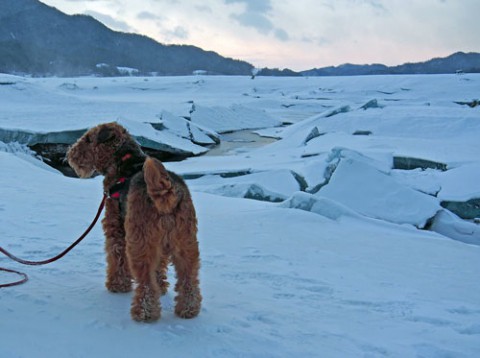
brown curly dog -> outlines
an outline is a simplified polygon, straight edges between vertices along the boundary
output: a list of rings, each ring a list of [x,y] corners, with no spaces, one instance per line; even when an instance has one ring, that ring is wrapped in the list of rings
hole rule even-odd
[[[140,147],[124,128],[115,122],[96,126],[84,134],[68,151],[67,158],[70,165],[81,178],[89,178],[96,172],[104,176],[103,182],[105,193],[109,195],[106,204],[106,213],[102,223],[106,238],[107,270],[106,286],[110,292],[129,292],[132,288],[132,275],[136,283],[135,294],[131,308],[131,315],[134,320],[147,322],[159,319],[161,311],[159,297],[167,292],[168,284],[166,280],[167,266],[170,261],[174,264],[177,276],[175,306],[175,314],[183,318],[193,318],[199,314],[202,298],[200,293],[198,276],[200,263],[197,237],[197,223],[195,211],[189,191],[183,180],[175,174],[166,170],[161,162],[153,158],[145,156]]]

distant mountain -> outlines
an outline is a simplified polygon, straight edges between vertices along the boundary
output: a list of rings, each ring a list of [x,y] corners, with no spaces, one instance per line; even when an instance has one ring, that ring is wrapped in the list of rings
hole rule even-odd
[[[298,72],[296,72],[287,68],[281,70],[277,68],[272,69],[268,68],[261,68],[257,73],[258,76],[266,76],[287,77],[291,77],[302,76],[302,74]]]
[[[250,75],[253,68],[251,64],[243,61],[225,58],[214,52],[205,51],[197,47],[182,45],[164,45],[144,36],[113,31],[92,17],[84,15],[67,15],[36,0],[0,0],[0,72],[20,74],[70,76],[95,74],[100,75],[117,75],[127,73],[139,74],[178,75],[192,74],[195,70],[205,74]]]
[[[68,76],[89,75],[112,76],[129,74],[138,75],[186,75],[193,74],[252,75],[253,65],[247,62],[223,57],[214,52],[206,51],[194,46],[180,45],[165,45],[145,36],[113,31],[92,17],[85,15],[67,15],[37,0],[0,0],[0,72],[16,74],[28,74],[36,76]],[[425,62],[411,63],[390,67],[380,64],[363,65],[347,64],[295,72],[288,69],[281,70],[264,68],[255,73],[259,76],[334,76],[390,74],[427,74],[465,72],[480,72],[480,54],[458,52],[445,58],[436,58]]]
[[[468,53],[458,52],[444,58],[435,58],[428,61],[416,63],[407,63],[402,65],[389,67],[381,64],[362,65],[346,64],[338,66],[333,66],[321,68],[317,68],[300,72],[305,76],[339,76],[362,75],[397,74],[438,74],[462,72],[469,73],[480,73],[480,53]]]
[[[380,64],[362,65],[348,64],[344,64],[339,66],[333,66],[318,68],[300,72],[305,76],[341,76],[360,75],[383,74],[388,73],[388,67],[384,65]]]

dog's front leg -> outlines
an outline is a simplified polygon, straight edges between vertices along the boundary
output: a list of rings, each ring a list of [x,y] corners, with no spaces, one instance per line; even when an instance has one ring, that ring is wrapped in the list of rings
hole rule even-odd
[[[126,257],[126,247],[124,223],[121,216],[119,202],[113,199],[108,199],[106,203],[106,212],[105,217],[102,221],[103,228],[106,238],[105,248],[107,259],[107,273],[106,286],[109,291],[114,292],[129,292],[132,288],[132,279]]]

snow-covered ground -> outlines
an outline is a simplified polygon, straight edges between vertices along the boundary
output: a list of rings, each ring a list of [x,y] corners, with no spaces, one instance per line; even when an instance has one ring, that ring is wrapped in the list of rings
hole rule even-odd
[[[162,297],[163,318],[155,324],[137,324],[128,317],[131,294],[111,294],[103,287],[105,266],[102,229],[98,225],[84,242],[61,261],[43,267],[22,267],[0,256],[0,266],[26,271],[31,279],[24,285],[0,289],[0,357],[13,357],[383,357],[477,357],[480,352],[480,228],[476,220],[463,220],[441,206],[445,201],[466,202],[480,198],[480,109],[454,103],[479,99],[480,75],[398,76],[319,78],[206,77],[31,79],[0,75],[0,133],[5,141],[22,132],[16,139],[22,141],[47,133],[74,132],[102,122],[118,120],[138,136],[199,154],[213,137],[232,141],[221,151],[165,165],[186,177],[193,194],[199,221],[199,238],[202,260],[201,285],[204,302],[200,316],[190,321],[173,316],[173,291]],[[88,226],[102,197],[101,178],[82,180],[65,177],[34,157],[21,143],[0,143],[0,245],[27,259],[44,259],[61,251]],[[225,131],[253,129],[261,135],[278,138],[274,143],[262,145],[242,141]],[[405,170],[393,166],[400,158],[434,163],[434,168]],[[0,272],[0,283],[17,279],[14,275]],[[162,130],[156,130],[146,122],[161,124]]]

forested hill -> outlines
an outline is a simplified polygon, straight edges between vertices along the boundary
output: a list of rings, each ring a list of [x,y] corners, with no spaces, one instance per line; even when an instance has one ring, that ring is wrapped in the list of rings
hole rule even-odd
[[[214,52],[205,51],[197,47],[182,45],[164,45],[144,36],[113,31],[92,17],[85,15],[67,15],[52,7],[48,6],[37,0],[0,0],[0,72],[46,76],[50,75],[61,76],[92,75],[119,75],[123,71],[132,71],[136,74],[177,75],[192,74],[195,70],[203,73],[233,75],[250,75],[253,66],[247,62],[223,57]]]
[[[439,74],[463,72],[468,73],[476,73],[480,72],[480,53],[470,53],[458,52],[444,58],[435,58],[424,62],[412,63],[407,63],[400,65],[391,67],[381,64],[358,65],[354,64],[345,64],[338,66],[333,66],[313,69],[301,72],[302,75],[313,76],[337,76],[360,75],[398,74]]]

